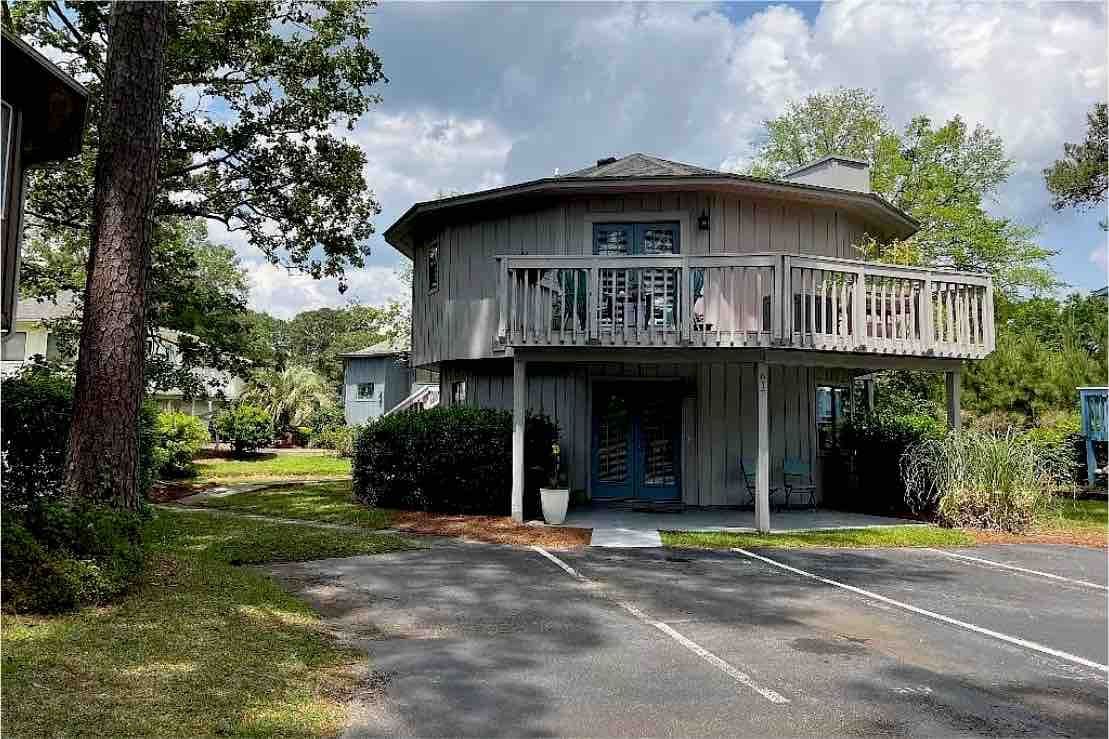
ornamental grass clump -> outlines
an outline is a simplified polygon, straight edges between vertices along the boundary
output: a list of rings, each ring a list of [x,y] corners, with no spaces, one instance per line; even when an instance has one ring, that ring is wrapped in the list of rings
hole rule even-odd
[[[905,450],[901,463],[907,505],[915,512],[926,513],[933,511],[941,525],[966,526],[1014,532],[1026,530],[1046,507],[1063,471],[1061,460],[1038,444],[1029,435],[1010,430],[997,434],[967,429],[938,439],[926,439]]]

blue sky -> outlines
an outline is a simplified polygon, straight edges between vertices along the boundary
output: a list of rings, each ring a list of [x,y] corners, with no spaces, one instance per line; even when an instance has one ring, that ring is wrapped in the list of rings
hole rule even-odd
[[[473,191],[585,166],[599,157],[642,151],[710,167],[743,168],[760,142],[763,120],[778,113],[786,100],[839,85],[874,89],[898,127],[920,112],[942,121],[955,114],[999,132],[1014,163],[1014,175],[990,208],[993,213],[1040,228],[1040,242],[1059,252],[1053,263],[1060,277],[1075,288],[1090,289],[1106,284],[1106,235],[1096,225],[1103,213],[1052,212],[1040,172],[1061,154],[1062,142],[1083,137],[1086,111],[1107,94],[1105,4],[990,5],[869,3],[801,4],[411,4],[387,2],[374,11],[374,42],[391,83],[379,89],[385,100],[349,134],[367,153],[366,175],[384,210],[376,223],[380,233],[414,201],[433,197],[440,191]],[[237,244],[253,275],[252,304],[279,315],[356,300],[374,304],[403,294],[394,272],[401,258],[377,236],[367,268],[351,276],[352,291],[340,297],[333,281],[315,281],[258,263],[256,255]]]

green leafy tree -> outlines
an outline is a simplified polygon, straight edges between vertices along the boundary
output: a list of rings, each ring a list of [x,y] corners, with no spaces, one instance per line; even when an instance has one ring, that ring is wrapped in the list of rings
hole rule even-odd
[[[147,286],[146,333],[149,338],[145,374],[148,389],[178,388],[188,396],[214,393],[214,374],[204,371],[210,368],[240,374],[246,371],[248,361],[254,361],[246,309],[248,287],[246,275],[232,249],[209,242],[205,223],[197,219],[164,219],[153,228],[151,264]],[[72,315],[52,321],[50,329],[55,335],[61,357],[75,357],[80,332],[88,245],[81,239],[47,238],[37,229],[26,244],[20,290],[28,296],[54,300],[62,290],[70,291],[76,304]],[[151,351],[161,342],[162,328],[181,333],[177,339],[178,361],[167,361]]]
[[[309,425],[318,414],[336,404],[337,399],[334,391],[321,376],[309,367],[292,365],[281,371],[265,371],[257,373],[251,380],[240,396],[241,402],[262,408],[271,417],[273,432],[282,433],[294,428]]]
[[[1058,211],[1068,207],[1086,209],[1101,206],[1106,202],[1106,196],[1109,189],[1109,136],[1107,132],[1107,104],[1103,102],[1095,105],[1087,115],[1088,126],[1085,140],[1081,144],[1064,143],[1064,157],[1043,171],[1047,188],[1053,194],[1052,207]],[[1109,223],[1103,220],[1101,224],[1103,229],[1109,228]]]
[[[183,217],[215,220],[231,231],[239,231],[272,262],[300,269],[316,277],[334,276],[345,290],[344,267],[361,267],[379,207],[364,179],[365,156],[358,146],[337,135],[380,101],[373,87],[385,81],[380,58],[368,44],[372,3],[351,1],[261,0],[254,2],[167,2],[168,29],[163,76],[166,91],[155,218]],[[90,92],[90,115],[82,155],[63,166],[38,173],[31,181],[27,196],[28,217],[45,228],[88,231],[94,165],[102,137],[99,122],[105,76],[110,2],[61,2],[57,0],[28,0],[10,5],[11,26],[35,46],[58,53],[66,70],[86,84]]]
[[[840,88],[789,103],[784,114],[767,122],[767,138],[749,171],[757,176],[780,177],[793,168],[823,156],[835,154],[864,159],[871,164],[871,189],[921,222],[919,232],[905,241],[884,242],[871,238],[858,246],[865,257],[896,263],[938,266],[991,273],[1000,291],[1044,290],[1056,284],[1047,262],[1052,253],[1035,242],[1035,230],[989,214],[984,207],[1009,177],[1012,165],[998,136],[980,125],[972,129],[958,116],[939,126],[923,115],[912,119],[901,134],[896,133],[877,97],[865,90]]]
[[[289,357],[291,362],[310,367],[323,377],[336,390],[342,385],[343,369],[340,354],[359,350],[386,341],[393,341],[396,337],[398,323],[402,321],[403,310],[399,304],[391,304],[383,308],[353,304],[341,309],[324,308],[300,313],[288,322],[287,331]]]

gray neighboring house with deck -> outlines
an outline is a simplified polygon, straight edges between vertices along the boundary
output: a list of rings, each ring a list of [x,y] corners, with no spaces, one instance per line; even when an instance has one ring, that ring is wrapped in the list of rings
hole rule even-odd
[[[984,357],[994,348],[993,287],[988,275],[864,262],[855,246],[869,236],[883,241],[911,236],[919,226],[914,219],[871,192],[867,163],[829,156],[772,182],[636,154],[601,161],[577,172],[413,205],[385,234],[385,239],[414,263],[411,367],[439,371],[442,402],[512,410],[514,418],[512,516],[521,519],[525,468],[522,420],[528,411],[547,414],[558,423],[570,487],[594,503],[712,507],[754,506],[757,527],[768,530],[771,502],[780,503],[792,476],[807,477],[818,502],[823,495],[822,457],[846,413],[854,380],[883,369],[910,368],[946,373],[949,423],[957,426],[961,363]]]

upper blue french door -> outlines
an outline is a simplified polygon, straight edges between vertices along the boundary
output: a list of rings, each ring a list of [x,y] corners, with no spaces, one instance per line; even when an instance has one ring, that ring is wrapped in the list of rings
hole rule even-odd
[[[598,383],[594,386],[592,464],[592,495],[597,500],[630,499],[663,501],[680,499],[679,459],[680,435],[680,398],[674,383]]]

